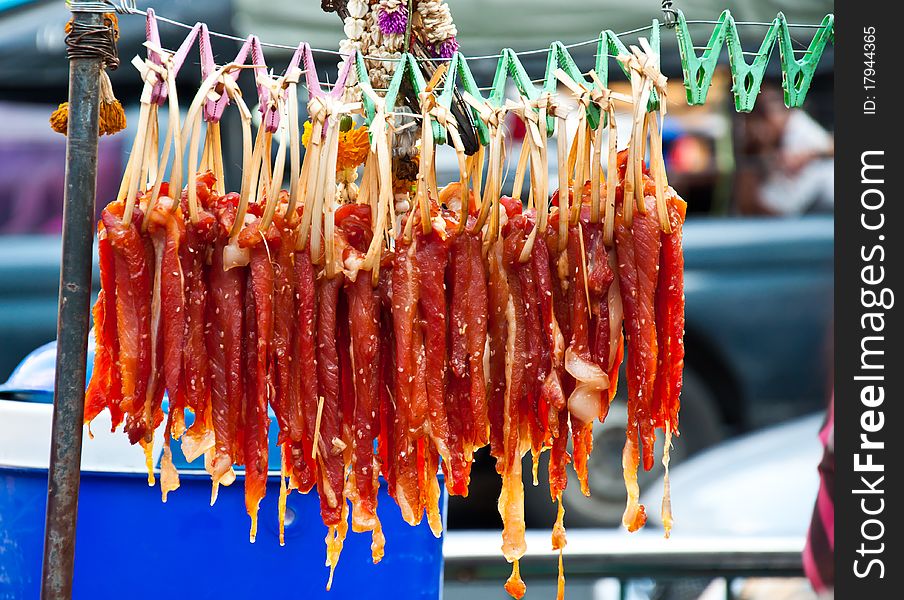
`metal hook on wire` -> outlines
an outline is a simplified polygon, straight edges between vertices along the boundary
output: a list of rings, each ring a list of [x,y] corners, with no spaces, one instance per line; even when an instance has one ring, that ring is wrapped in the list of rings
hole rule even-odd
[[[677,23],[677,10],[673,8],[673,4],[672,0],[662,0],[662,10],[664,17],[664,27],[671,29],[675,27]]]

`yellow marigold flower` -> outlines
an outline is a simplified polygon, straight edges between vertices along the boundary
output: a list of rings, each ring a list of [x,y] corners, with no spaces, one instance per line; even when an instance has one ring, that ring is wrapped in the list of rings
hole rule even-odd
[[[348,131],[340,133],[337,160],[337,171],[341,171],[347,169],[353,169],[364,163],[367,157],[370,145],[368,131],[364,125],[359,127],[353,127]]]
[[[337,160],[336,172],[354,169],[363,164],[367,157],[370,145],[368,130],[364,125],[339,133]],[[311,121],[305,121],[301,141],[306,148],[310,145],[313,127]]]
[[[312,133],[312,123],[309,121],[305,121],[303,125],[303,132],[301,140],[303,147],[307,148],[309,145]]]

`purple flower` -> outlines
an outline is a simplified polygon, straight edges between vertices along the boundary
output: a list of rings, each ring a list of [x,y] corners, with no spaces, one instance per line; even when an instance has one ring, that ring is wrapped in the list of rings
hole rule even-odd
[[[406,32],[408,16],[407,8],[404,4],[400,4],[395,10],[386,10],[385,7],[381,9],[378,15],[378,25],[383,35],[400,35]]]
[[[434,51],[437,58],[450,59],[455,52],[459,50],[459,45],[455,37],[450,37],[434,46]]]

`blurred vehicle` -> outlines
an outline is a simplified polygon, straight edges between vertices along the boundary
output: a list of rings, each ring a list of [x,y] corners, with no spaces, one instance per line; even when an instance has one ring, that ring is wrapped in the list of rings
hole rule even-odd
[[[823,451],[818,435],[825,414],[817,413],[718,444],[670,471],[672,503],[682,535],[781,536],[805,537],[810,521],[819,484],[817,468]],[[641,501],[647,505],[651,524],[661,524],[658,508],[662,497],[661,479],[643,494]]]
[[[825,413],[815,413],[719,443],[670,470],[671,497],[676,522],[670,540],[662,537],[660,510],[662,495],[661,477],[644,492],[640,500],[647,507],[648,523],[643,530],[630,534],[621,528],[586,528],[577,530],[568,525],[573,513],[566,510],[568,537],[565,556],[568,598],[592,600],[683,600],[694,598],[816,599],[800,571],[800,559],[819,484],[818,466],[823,450],[818,435]],[[499,568],[494,562],[499,533],[487,531],[450,531],[445,539],[446,577],[444,598],[462,600],[475,597],[504,598],[496,580]],[[527,588],[532,597],[553,597],[556,591],[555,554],[549,547],[549,523],[554,510],[547,502],[548,521],[542,529],[527,530],[528,555],[522,568],[531,573]],[[567,577],[574,572],[596,573],[599,577]],[[743,563],[746,571],[732,572],[731,563]]]

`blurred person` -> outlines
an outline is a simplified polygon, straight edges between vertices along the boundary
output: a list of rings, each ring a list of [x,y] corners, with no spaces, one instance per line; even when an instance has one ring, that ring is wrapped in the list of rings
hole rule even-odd
[[[788,216],[817,212],[832,212],[834,203],[834,137],[802,109],[789,109],[785,107],[781,87],[774,85],[764,86],[753,111],[741,117],[734,191],[737,212],[742,214]]]

